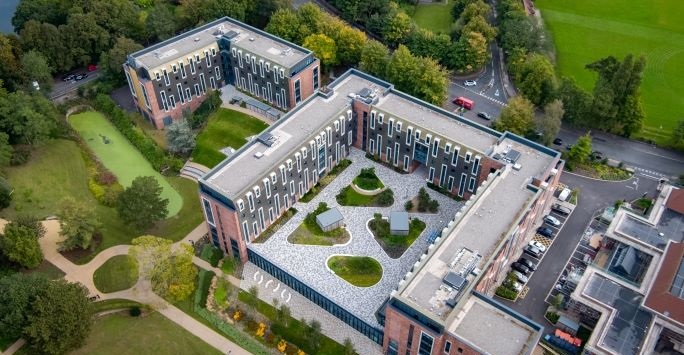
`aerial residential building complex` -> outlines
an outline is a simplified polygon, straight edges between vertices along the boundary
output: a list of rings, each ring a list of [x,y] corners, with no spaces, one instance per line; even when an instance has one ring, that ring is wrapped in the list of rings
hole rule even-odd
[[[227,83],[258,99],[282,110],[289,110],[310,96],[319,88],[320,76],[319,62],[311,51],[230,18],[224,17],[170,39],[131,54],[124,65],[124,70],[133,99],[139,112],[157,128],[162,128],[182,117],[184,112],[194,111],[205,98],[209,91],[218,89]]]
[[[684,352],[684,190],[665,185],[661,190],[648,216],[643,216],[624,208],[609,216],[610,224],[604,233],[591,236],[597,240],[595,252],[587,256],[587,267],[579,279],[570,301],[570,311],[578,312],[581,323],[595,327],[591,337],[585,347],[585,352],[591,354],[675,354]]]
[[[462,353],[529,354],[539,339],[543,327],[497,302],[491,296],[508,271],[508,261],[518,256],[527,236],[549,206],[563,167],[560,153],[509,133],[501,133],[395,90],[391,84],[352,69],[303,102],[200,179],[200,196],[213,243],[227,253],[259,267],[383,347],[387,354],[458,354]],[[407,182],[432,183],[464,202],[445,199],[460,207],[447,211],[429,239],[426,231],[398,260],[376,255],[383,263],[383,279],[371,287],[352,286],[326,269],[326,260],[344,247],[368,254],[378,244],[358,246],[364,240],[365,222],[343,216],[348,229],[361,228],[348,245],[312,249],[307,246],[288,243],[283,235],[292,231],[290,222],[265,242],[253,242],[344,158],[356,160],[351,167],[372,162],[362,157],[366,152],[396,171],[383,168],[378,172]],[[336,192],[324,190],[318,197],[332,206]],[[396,206],[403,206],[406,196],[397,196]],[[343,215],[352,211],[349,207],[339,207]]]

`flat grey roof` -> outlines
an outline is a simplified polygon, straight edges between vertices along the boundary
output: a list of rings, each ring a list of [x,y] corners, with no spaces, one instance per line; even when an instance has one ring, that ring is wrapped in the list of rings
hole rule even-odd
[[[329,210],[316,216],[317,223],[320,225],[325,227],[343,220],[343,216],[342,215],[337,208],[333,208]]]
[[[464,312],[455,324],[455,332],[484,353],[502,355],[515,355],[527,353],[531,345],[530,342],[535,335],[536,331],[523,324],[504,312],[472,296],[463,308]]]
[[[409,224],[408,219],[409,217],[407,212],[390,212],[390,230],[409,230]]]
[[[476,266],[482,270],[503,238],[520,218],[536,193],[527,188],[534,178],[542,175],[553,163],[555,158],[514,140],[507,136],[495,148],[491,155],[498,153],[504,155],[505,150],[514,149],[521,153],[518,163],[521,167],[520,171],[513,170],[511,164],[506,165],[500,176],[495,178],[485,187],[480,187],[477,193],[480,198],[467,210],[463,210],[463,215],[439,241],[434,252],[421,264],[421,268],[407,279],[406,284],[399,289],[399,295],[414,307],[441,320],[449,325],[449,317],[455,315],[452,308],[448,307],[439,295],[443,290],[443,278],[449,271],[454,271],[458,263],[454,262],[460,255],[464,247],[482,256]]]
[[[412,100],[408,100],[400,94],[392,92],[380,98],[376,107],[396,117],[422,127],[430,130],[458,144],[464,145],[484,153],[488,148],[496,143],[497,137],[485,131],[487,128],[473,122],[465,122],[448,116],[438,111],[438,108],[428,106],[417,101]]]
[[[230,159],[226,160],[212,170],[204,177],[204,181],[210,186],[230,198],[238,196],[240,192],[256,183],[257,179],[270,170],[276,171],[280,163],[296,149],[301,146],[307,145],[309,140],[321,131],[333,116],[343,114],[350,106],[351,100],[347,95],[358,92],[364,88],[380,88],[378,84],[356,75],[349,75],[340,82],[335,84],[333,94],[327,98],[320,93],[313,96],[274,124],[267,130],[279,139],[274,146],[267,149],[264,145],[256,141],[249,142],[244,146]],[[253,155],[258,152],[264,153],[262,157],[258,158]]]
[[[217,42],[217,38],[230,31],[234,31],[239,34],[231,40],[236,46],[283,66],[290,67],[297,63],[312,52],[281,39],[275,37],[257,29],[229,18],[225,17],[212,22],[174,37],[168,40],[129,55],[145,67],[150,69],[166,63],[175,59],[192,54],[197,50]]]

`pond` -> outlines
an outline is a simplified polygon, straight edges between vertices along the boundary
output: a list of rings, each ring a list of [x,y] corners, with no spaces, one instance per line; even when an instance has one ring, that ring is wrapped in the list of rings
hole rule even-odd
[[[11,22],[11,19],[20,0],[2,0],[0,3],[0,32],[7,34],[13,33],[14,29]]]

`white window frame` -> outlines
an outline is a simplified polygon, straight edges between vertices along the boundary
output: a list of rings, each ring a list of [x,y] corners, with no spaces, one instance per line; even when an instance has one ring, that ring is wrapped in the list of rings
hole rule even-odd
[[[148,109],[151,109],[151,106],[147,92],[143,84],[141,82],[140,84],[141,90],[143,94],[143,98],[146,106]],[[175,109],[175,104],[174,107]]]
[[[261,194],[260,187],[255,185],[253,188],[254,194],[256,198],[260,198],[261,196]]]

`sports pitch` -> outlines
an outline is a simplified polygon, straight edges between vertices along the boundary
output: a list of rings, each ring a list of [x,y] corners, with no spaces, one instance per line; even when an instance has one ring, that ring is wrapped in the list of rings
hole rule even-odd
[[[536,4],[541,10],[542,17],[553,36],[557,53],[557,66],[561,75],[574,77],[581,86],[591,91],[597,75],[583,68],[586,64],[607,56],[612,55],[620,59],[630,52],[636,55],[645,54],[647,62],[642,85],[642,99],[646,116],[642,131],[639,135],[665,144],[679,119],[684,119],[684,0],[537,0]]]
[[[183,204],[183,200],[179,193],[156,171],[152,167],[139,151],[133,147],[125,137],[100,113],[91,111],[70,116],[69,121],[74,128],[81,136],[106,167],[113,172],[124,187],[128,187],[137,176],[153,176],[159,183],[163,190],[161,196],[169,200],[167,218],[176,215],[180,210]]]

